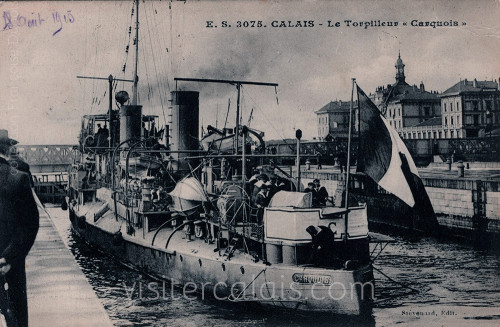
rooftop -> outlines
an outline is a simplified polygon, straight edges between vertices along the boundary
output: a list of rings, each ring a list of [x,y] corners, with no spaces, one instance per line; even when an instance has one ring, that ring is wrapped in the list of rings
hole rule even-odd
[[[314,112],[317,114],[319,113],[336,112],[348,112],[350,109],[350,101],[342,101],[338,100],[340,101],[332,101],[324,106],[320,109]],[[357,101],[353,102],[356,104]]]
[[[475,78],[473,81],[469,81],[466,79],[457,83],[442,93],[442,95],[458,94],[461,92],[479,92],[483,90],[498,90],[499,88],[497,81],[477,81]]]

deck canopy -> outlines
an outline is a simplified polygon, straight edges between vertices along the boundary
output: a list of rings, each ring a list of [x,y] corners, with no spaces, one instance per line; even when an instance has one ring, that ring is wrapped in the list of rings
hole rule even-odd
[[[285,207],[306,208],[311,208],[312,204],[312,193],[294,192],[284,191],[280,191],[274,195],[269,204],[269,207]]]

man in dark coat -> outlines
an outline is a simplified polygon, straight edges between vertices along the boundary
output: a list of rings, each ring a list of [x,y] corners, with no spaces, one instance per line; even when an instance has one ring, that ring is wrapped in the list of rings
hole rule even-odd
[[[25,259],[35,240],[39,225],[39,216],[37,206],[33,196],[28,175],[12,167],[9,163],[8,158],[10,147],[18,142],[8,138],[7,130],[0,130],[0,277],[4,277],[9,286],[8,291],[11,309],[16,317],[19,326],[28,326]]]
[[[319,179],[314,179],[313,181],[315,189],[317,193],[319,205],[321,206],[325,206],[327,201],[328,201],[328,197],[329,195],[325,187],[321,186],[320,183]]]

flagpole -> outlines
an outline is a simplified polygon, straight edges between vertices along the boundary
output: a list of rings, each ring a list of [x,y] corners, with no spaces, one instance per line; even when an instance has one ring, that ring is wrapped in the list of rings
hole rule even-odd
[[[352,87],[350,107],[349,116],[349,128],[348,141],[347,164],[346,168],[345,195],[345,208],[348,209],[349,184],[350,174],[350,164],[351,150],[352,128],[352,113],[353,109],[354,91],[355,78],[352,78]],[[345,215],[345,227],[344,240],[347,241],[348,233],[348,210]]]

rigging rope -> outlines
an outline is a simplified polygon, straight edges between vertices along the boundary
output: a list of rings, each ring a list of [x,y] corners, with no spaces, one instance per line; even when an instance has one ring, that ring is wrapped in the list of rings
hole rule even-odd
[[[152,43],[151,33],[149,24],[149,20],[148,15],[146,10],[144,10],[146,19],[148,34],[150,43],[151,53],[153,61],[153,64],[157,80],[157,84],[159,84],[159,76],[156,64],[156,61]],[[159,95],[160,97],[160,102],[164,121],[164,125],[166,125],[166,120],[163,97],[160,89]]]
[[[420,291],[411,287],[404,283],[400,282],[397,281],[390,277],[384,273],[379,269],[372,265],[373,269],[375,270],[394,283],[395,283],[409,289],[413,291],[413,292],[420,293]]]
[[[130,44],[132,28],[132,19],[134,14],[135,0],[132,3],[131,14],[129,19],[128,36],[128,40],[125,49],[125,56],[122,67],[122,79],[125,79],[126,70],[127,62],[128,64],[128,59],[130,48]],[[125,83],[126,82],[122,81],[122,89],[126,88],[125,87]]]
[[[266,116],[263,111],[257,103],[251,96],[252,95],[248,94],[248,98],[254,103],[254,108],[256,108],[260,113],[263,118],[264,116],[263,120],[275,131],[276,131],[284,143],[293,150],[295,150],[294,149],[293,145],[286,141],[285,137],[284,139],[284,134],[282,134],[282,130],[278,130],[271,122],[271,121],[265,118]],[[278,105],[279,107],[279,103],[278,101]],[[277,91],[276,88],[275,91]],[[277,94],[276,97],[277,99]]]
[[[164,91],[164,99],[168,99],[170,88],[168,69],[169,68],[168,63],[168,59],[166,64],[162,55],[164,47],[162,44],[167,45],[166,41],[162,43],[160,39],[161,35],[167,35],[163,33],[155,33],[156,37],[157,37],[159,57],[160,65],[160,73],[164,75],[168,87],[163,88],[163,78],[158,84],[160,91]],[[157,10],[154,8],[153,3],[155,2],[151,2],[151,10],[154,11],[153,19],[154,27],[158,29],[158,23],[156,19]],[[167,51],[168,53],[168,48],[165,48]],[[163,67],[163,72],[162,70]]]

